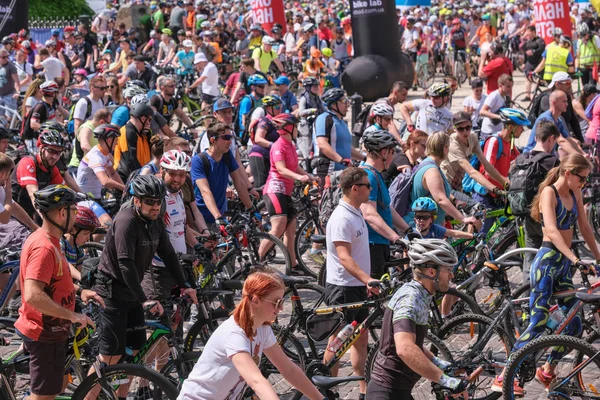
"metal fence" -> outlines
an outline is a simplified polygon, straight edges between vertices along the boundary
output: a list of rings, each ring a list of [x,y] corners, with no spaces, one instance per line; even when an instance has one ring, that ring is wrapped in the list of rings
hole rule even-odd
[[[31,18],[29,21],[29,29],[30,37],[33,42],[43,44],[52,37],[51,32],[52,29],[61,29],[61,38],[63,37],[62,32],[65,27],[70,26],[76,26],[83,20],[89,21],[89,16],[82,16],[78,18]]]

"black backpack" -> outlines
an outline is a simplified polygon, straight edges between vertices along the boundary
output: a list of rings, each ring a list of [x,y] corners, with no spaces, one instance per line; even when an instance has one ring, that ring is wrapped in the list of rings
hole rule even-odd
[[[352,129],[352,134],[359,137],[362,137],[362,135],[367,126],[368,119],[372,106],[373,105],[369,105],[362,109],[356,118],[354,125]]]
[[[546,95],[548,91],[544,91],[533,99],[532,101],[531,108],[529,112],[528,119],[532,126],[534,125],[536,120],[541,113],[542,113],[541,108],[541,102],[542,98]]]
[[[208,180],[212,171],[212,170],[209,159],[208,158],[208,154],[205,152],[203,152],[198,154],[199,157],[202,162],[205,176],[206,176],[207,181]],[[231,151],[229,151],[223,155],[222,158],[228,168],[228,170],[231,170],[232,159],[232,155]]]
[[[545,179],[548,171],[544,166],[543,161],[549,158],[555,158],[555,156],[549,153],[541,152],[535,155],[530,152],[518,156],[513,167],[509,173],[510,186],[508,192],[508,201],[514,216],[526,216],[530,215],[530,207],[533,200],[538,191],[539,184]]]

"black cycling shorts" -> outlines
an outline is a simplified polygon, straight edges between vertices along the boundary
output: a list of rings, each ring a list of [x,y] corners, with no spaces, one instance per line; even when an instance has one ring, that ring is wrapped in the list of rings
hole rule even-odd
[[[295,210],[293,206],[293,202],[292,197],[281,193],[269,193],[262,196],[268,213],[271,217],[283,215],[288,217],[289,220],[295,217]]]
[[[410,389],[406,390],[400,389],[389,389],[382,386],[378,384],[371,379],[367,388],[366,398],[370,400],[392,400],[401,399],[410,400],[414,399],[411,394],[412,390]]]
[[[467,61],[466,53],[466,49],[454,49],[454,59],[457,60],[460,58],[465,64]]]
[[[28,340],[23,340],[24,350],[30,354],[29,368],[30,372],[30,390],[32,394],[42,396],[59,395],[62,391],[63,377],[66,360],[67,348],[66,342],[48,343],[44,343]]]
[[[114,356],[125,354],[125,348],[129,347],[133,350],[138,350],[142,347],[146,340],[146,332],[143,327],[145,323],[143,308],[139,302],[129,302],[104,298],[106,308],[101,310],[100,318],[99,337],[99,351],[101,355]],[[127,331],[134,328],[143,328],[141,329]]]
[[[212,105],[214,102],[217,96],[210,95],[206,94],[202,94],[202,102]]]
[[[340,286],[328,283],[326,283],[325,290],[325,303],[329,306],[360,302],[364,302],[368,297],[366,286]],[[369,309],[365,307],[360,309],[346,310],[344,314],[347,323],[351,323],[353,321],[360,323],[368,317]]]

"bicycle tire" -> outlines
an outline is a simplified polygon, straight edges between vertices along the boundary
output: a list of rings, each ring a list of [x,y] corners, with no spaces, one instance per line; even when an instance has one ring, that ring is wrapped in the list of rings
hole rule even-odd
[[[189,353],[201,351],[214,331],[216,330],[216,324],[212,321],[207,320],[202,317],[194,322],[188,331],[186,335],[184,340],[183,347],[184,352]],[[197,346],[196,342],[199,338],[200,341]]]
[[[87,257],[91,258],[96,257],[100,257],[101,253],[102,252],[104,248],[104,244],[96,242],[87,242],[80,246],[79,245],[79,249],[81,249]]]
[[[288,90],[295,94],[297,98],[301,93],[302,85],[300,80],[293,80],[288,87]]]
[[[512,319],[510,314],[507,314],[503,322],[505,332],[510,335],[510,336],[515,343],[520,335],[520,332],[524,330],[514,326]],[[516,288],[512,293],[512,298],[516,299],[524,297],[529,297],[530,287],[529,283],[525,283]],[[525,318],[529,317],[529,302],[524,302],[522,307],[520,304],[512,303],[516,313],[521,313],[517,316],[523,321],[526,322]],[[527,328],[527,326],[521,326],[521,328]]]
[[[528,94],[527,92],[523,92],[521,93],[520,93],[512,99],[512,105],[517,108],[523,111],[524,112],[528,113],[531,108],[532,104],[532,94]],[[531,100],[528,101],[524,99],[528,97],[528,95]]]
[[[294,249],[297,262],[297,267],[313,278],[318,278],[318,273],[315,273],[306,263],[303,258],[306,253],[312,246],[311,236],[314,234],[324,235],[325,231],[317,218],[316,218],[306,220],[300,224],[296,231],[294,242]],[[303,240],[308,240],[308,242],[304,242]]]
[[[197,362],[201,354],[198,350],[193,352],[185,352],[181,354],[178,360],[170,359],[163,367],[160,371],[161,375],[166,377],[179,391],[184,380],[188,377],[194,366]],[[178,364],[182,365],[178,371]]]
[[[498,399],[502,394],[488,391],[495,376],[502,370],[496,366],[504,365],[514,344],[510,336],[504,330],[500,323],[493,327],[494,335],[484,344],[484,348],[468,359],[464,359],[464,351],[480,343],[480,337],[493,322],[491,318],[478,314],[464,314],[447,321],[440,330],[438,336],[446,345],[456,363],[460,365],[464,364],[468,365],[475,361],[479,365],[484,366],[484,371],[474,385],[470,386],[469,393],[469,399],[486,400]],[[488,345],[500,345],[500,351],[493,348],[487,348]],[[482,389],[482,393],[475,392],[480,386]],[[465,341],[461,343],[457,342],[464,337]],[[462,332],[466,332],[466,336],[459,335]],[[488,382],[481,383],[486,377]],[[455,350],[450,344],[456,346]],[[462,325],[467,329],[461,329]]]
[[[325,287],[326,283],[326,276],[327,266],[326,261],[321,267],[318,274],[317,279],[318,284],[321,286]]]
[[[513,391],[513,383],[516,379],[522,386],[526,381],[530,382],[534,381],[531,373],[535,373],[536,364],[531,362],[530,358],[546,348],[555,347],[570,348],[576,351],[574,363],[577,367],[584,356],[591,357],[595,355],[598,351],[594,346],[579,338],[563,335],[547,335],[533,340],[517,351],[512,354],[507,366],[503,386],[503,392],[504,398],[511,399],[515,398]],[[575,389],[587,388],[582,378],[586,374],[578,373],[571,382],[579,386]],[[590,362],[594,364],[590,367],[596,371],[600,371],[600,358]],[[527,389],[531,392],[531,386]],[[561,361],[566,360],[562,357]],[[598,396],[594,393],[593,397]],[[578,396],[577,398],[586,398]]]
[[[249,240],[249,246],[254,255],[255,259],[263,266],[268,266],[275,269],[284,274],[291,275],[292,273],[291,257],[284,243],[278,238],[268,233],[262,232],[254,232],[253,235],[254,240]],[[262,240],[267,240],[273,243],[273,245],[268,251],[266,255],[263,259],[258,259],[258,249]],[[283,257],[283,260],[279,260],[275,261],[275,257],[278,258]],[[275,248],[277,249],[275,254],[273,254]],[[272,264],[267,260],[273,260]]]
[[[446,319],[450,319],[458,315],[463,314],[465,310],[470,310],[471,313],[478,314],[483,314],[481,309],[475,300],[470,296],[466,293],[458,290],[454,288],[450,288],[444,293],[438,292],[439,300],[444,295],[448,295],[457,297],[460,301],[455,302],[453,306],[450,314]],[[464,307],[467,305],[468,309]]]
[[[294,285],[298,293],[303,310],[307,311],[318,307],[323,304],[325,291],[324,287],[318,285],[313,283],[309,283],[305,284],[298,284]],[[293,293],[292,288],[287,287],[284,293],[283,299],[285,300],[286,306],[278,315],[277,320],[277,325],[281,327],[288,327],[291,322],[291,318],[294,312],[297,312],[295,303],[290,300]],[[289,315],[286,312],[288,302],[291,304],[291,309]]]
[[[156,400],[161,399],[176,400],[178,396],[178,391],[167,378],[161,375],[157,372],[140,365],[130,364],[117,364],[104,367],[102,372],[104,381],[110,385],[110,382],[116,380],[120,383],[124,381],[131,382],[135,378],[139,378],[148,382],[148,386],[151,390],[152,398]],[[92,374],[83,380],[71,397],[72,400],[84,400],[93,388],[98,385],[100,379],[97,374]],[[98,399],[109,399],[99,393]]]

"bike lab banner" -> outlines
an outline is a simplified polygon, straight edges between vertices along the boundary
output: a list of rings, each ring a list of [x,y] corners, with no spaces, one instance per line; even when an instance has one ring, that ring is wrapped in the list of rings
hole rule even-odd
[[[274,24],[277,23],[281,24],[283,33],[286,33],[286,23],[283,0],[252,0],[250,1],[254,24],[260,24],[265,31],[270,32]]]
[[[553,37],[552,33],[555,28],[561,28],[565,34],[569,36],[572,30],[572,26],[570,18],[570,9],[568,0],[534,0],[533,4],[536,24],[536,31],[538,36],[544,39],[547,44],[553,41]]]
[[[7,36],[12,33],[17,32],[22,29],[27,29],[28,23],[28,16],[29,0],[0,0],[0,37]]]

